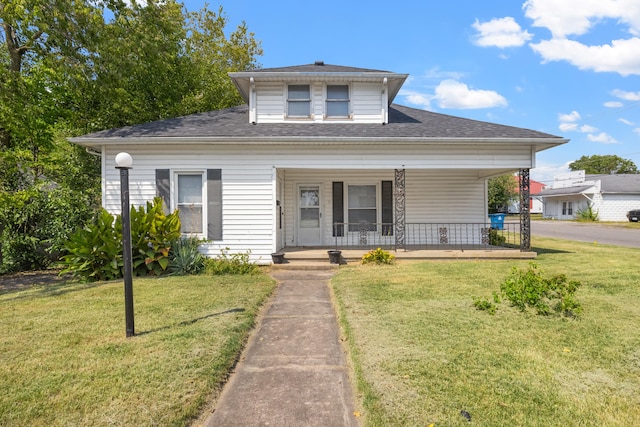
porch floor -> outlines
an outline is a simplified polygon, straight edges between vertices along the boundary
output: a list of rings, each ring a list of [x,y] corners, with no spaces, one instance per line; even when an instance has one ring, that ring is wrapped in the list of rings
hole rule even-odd
[[[389,250],[399,261],[412,260],[445,259],[534,259],[537,255],[534,251],[523,252],[519,249],[503,248],[480,249],[470,246],[466,248],[459,246],[455,248],[447,247],[433,247],[433,249],[404,249],[395,251]],[[273,267],[287,268],[307,263],[324,262],[329,265],[329,257],[327,252],[334,248],[304,247],[286,247],[278,252],[285,253],[285,264],[273,264]],[[341,251],[343,264],[359,263],[363,255],[371,249],[346,249]]]

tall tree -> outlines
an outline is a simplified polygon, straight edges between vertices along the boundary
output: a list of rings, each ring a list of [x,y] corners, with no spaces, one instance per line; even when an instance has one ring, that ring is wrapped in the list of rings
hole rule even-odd
[[[503,175],[489,179],[488,184],[488,208],[490,212],[506,212],[510,203],[514,202],[518,196],[517,183],[516,177],[512,175]]]
[[[175,0],[149,0],[142,2],[119,0],[0,0],[0,270],[47,266],[41,248],[48,248],[51,254],[67,234],[89,217],[99,201],[99,161],[79,147],[69,144],[65,138],[108,128],[122,126],[234,105],[241,101],[227,76],[227,71],[239,71],[257,67],[256,56],[263,54],[259,44],[243,23],[230,33],[226,28],[228,21],[222,9],[215,13],[206,9],[190,14]],[[71,215],[51,219],[55,212],[66,212]]]
[[[569,169],[572,171],[584,170],[586,174],[636,174],[640,173],[637,168],[634,162],[630,160],[622,158],[616,155],[600,155],[584,156],[584,154],[581,158],[569,164]]]

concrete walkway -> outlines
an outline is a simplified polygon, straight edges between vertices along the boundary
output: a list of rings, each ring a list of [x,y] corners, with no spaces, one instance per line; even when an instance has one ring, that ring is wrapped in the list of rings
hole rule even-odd
[[[354,399],[348,370],[339,337],[339,330],[328,287],[328,281],[334,273],[334,269],[314,270],[282,269],[273,271],[272,276],[281,282],[275,294],[269,303],[234,372],[225,386],[214,412],[205,422],[205,427],[248,426],[306,426],[358,426],[358,420],[354,414]]]

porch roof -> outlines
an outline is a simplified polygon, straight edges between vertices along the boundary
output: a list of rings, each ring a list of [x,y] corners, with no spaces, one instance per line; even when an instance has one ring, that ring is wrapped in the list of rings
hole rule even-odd
[[[565,143],[568,139],[533,130],[457,117],[393,104],[389,109],[389,123],[385,125],[366,123],[269,123],[251,124],[248,119],[248,105],[240,106],[102,131],[70,139],[70,141],[81,145],[98,147],[104,145],[128,143],[157,144],[192,143],[196,144],[225,143],[276,143],[299,142],[410,143],[522,143],[534,145],[537,151]]]
[[[583,186],[578,186],[559,188],[550,188],[542,190],[542,191],[532,195],[532,196],[547,197],[575,195],[584,194],[588,193],[591,194],[595,192],[595,185],[585,185]]]

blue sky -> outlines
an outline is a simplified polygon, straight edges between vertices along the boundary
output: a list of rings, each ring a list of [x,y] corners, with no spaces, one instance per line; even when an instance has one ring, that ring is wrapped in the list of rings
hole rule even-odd
[[[570,143],[537,154],[537,168],[531,171],[531,179],[551,183],[554,175],[568,171],[568,164],[583,155],[612,154],[632,160],[640,167],[640,0],[496,0],[489,2],[469,0],[364,1],[326,0],[321,2],[237,0],[209,2],[209,8],[216,11],[221,5],[229,20],[229,29],[233,29],[243,20],[262,44],[264,55],[258,59],[263,68],[308,64],[320,59],[326,63],[406,73],[410,75],[394,103],[452,115],[538,130],[570,139]],[[205,5],[202,0],[185,0],[187,10],[197,10]]]

